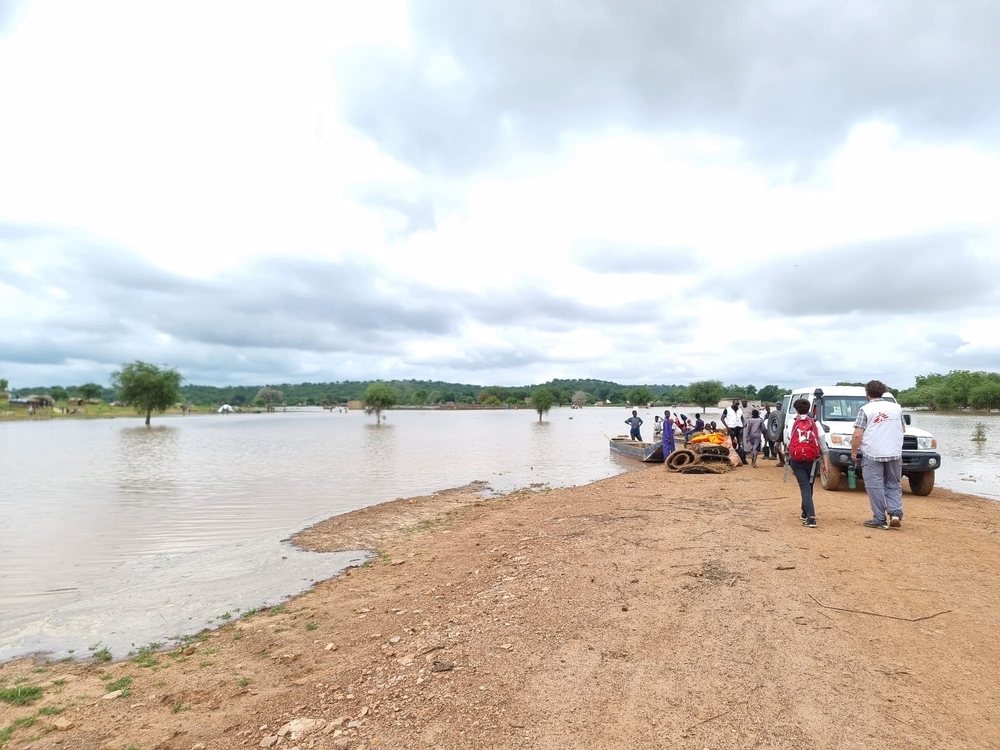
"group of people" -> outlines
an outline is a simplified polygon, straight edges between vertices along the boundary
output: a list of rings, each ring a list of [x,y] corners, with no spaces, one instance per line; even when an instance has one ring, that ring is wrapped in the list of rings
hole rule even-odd
[[[897,402],[883,399],[888,389],[881,381],[873,380],[865,385],[865,394],[868,402],[858,410],[851,445],[851,458],[856,466],[859,462],[873,517],[863,522],[864,527],[885,529],[901,527],[903,515],[901,480],[902,476],[902,452],[905,424],[902,409]],[[813,485],[820,460],[818,428],[814,419],[808,414],[809,402],[804,398],[793,403],[796,415],[792,425],[788,452],[789,466],[798,481],[802,503],[801,518],[803,525],[813,528],[817,527],[815,507],[813,497]],[[803,442],[807,444],[816,443],[816,449],[797,456],[795,447]]]
[[[864,386],[868,403],[858,410],[852,442],[851,460],[860,467],[873,516],[862,524],[870,528],[900,528],[903,516],[902,497],[902,448],[905,423],[899,403],[882,399],[888,389],[881,381],[873,380]],[[759,453],[767,460],[778,460],[781,467],[787,458],[766,435],[766,422],[771,412],[770,404],[765,404],[760,408],[750,408],[746,400],[735,399],[722,413],[722,430],[713,422],[706,423],[698,413],[693,421],[683,414],[673,415],[666,409],[662,418],[656,415],[654,437],[662,436],[664,456],[676,450],[676,434],[682,434],[687,442],[696,435],[717,432],[727,434],[743,465],[747,464],[748,451],[751,466],[756,468]],[[795,413],[786,450],[788,465],[799,485],[801,498],[801,520],[804,526],[817,528],[813,489],[821,458],[820,440],[817,424],[809,414],[810,402],[804,398],[793,402]],[[635,409],[628,420],[632,440],[641,440],[640,428],[643,422]]]
[[[723,410],[722,421],[732,441],[733,447],[737,452],[743,465],[748,464],[747,456],[749,452],[751,467],[756,468],[759,453],[766,460],[781,460],[775,442],[767,439],[766,432],[766,423],[771,413],[770,404],[764,404],[760,407],[750,407],[747,400],[733,399],[731,405]]]

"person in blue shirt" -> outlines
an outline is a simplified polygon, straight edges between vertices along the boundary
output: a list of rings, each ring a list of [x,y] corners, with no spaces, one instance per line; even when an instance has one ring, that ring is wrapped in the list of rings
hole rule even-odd
[[[640,427],[644,421],[637,415],[637,410],[633,410],[631,417],[625,420],[625,423],[630,425],[630,436],[632,440],[638,441],[642,440],[640,433]]]

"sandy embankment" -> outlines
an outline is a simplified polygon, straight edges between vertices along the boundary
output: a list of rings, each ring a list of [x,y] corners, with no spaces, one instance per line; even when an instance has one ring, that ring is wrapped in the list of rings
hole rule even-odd
[[[329,520],[297,536],[297,542],[313,550],[377,546],[383,559],[321,584],[277,612],[260,613],[213,632],[190,650],[106,665],[59,664],[37,673],[38,664],[19,662],[0,667],[1,689],[41,683],[45,695],[31,706],[0,705],[0,728],[34,714],[34,725],[15,728],[8,747],[127,748],[347,747],[412,748],[993,748],[1000,747],[1000,709],[992,694],[999,678],[1000,552],[996,536],[1000,504],[938,490],[928,499],[905,495],[906,515],[902,530],[866,530],[867,502],[863,492],[816,493],[820,529],[804,529],[798,521],[797,488],[772,464],[719,476],[677,476],[657,467],[573,489],[518,493],[483,503],[470,489],[392,503]],[[130,675],[129,695],[103,701],[107,684]],[[276,730],[297,717],[305,734],[274,739]],[[64,707],[59,716],[37,714],[44,707]],[[51,730],[59,719],[72,728]]]

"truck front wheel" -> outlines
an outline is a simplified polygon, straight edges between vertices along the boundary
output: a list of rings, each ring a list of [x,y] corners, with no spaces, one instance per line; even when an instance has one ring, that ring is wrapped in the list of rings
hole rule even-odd
[[[831,465],[829,459],[828,453],[821,458],[820,473],[820,482],[824,490],[831,491],[837,491],[840,487],[843,474],[839,466]]]
[[[930,494],[934,487],[935,479],[935,471],[925,471],[927,472],[912,473],[907,475],[909,482],[911,492],[915,495],[926,496]]]

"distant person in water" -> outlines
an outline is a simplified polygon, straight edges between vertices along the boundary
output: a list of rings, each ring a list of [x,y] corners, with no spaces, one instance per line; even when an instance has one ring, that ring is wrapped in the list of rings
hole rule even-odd
[[[674,424],[671,418],[670,410],[665,412],[663,431],[662,433],[663,451],[665,458],[676,450],[675,443]]]
[[[637,411],[633,409],[631,417],[625,420],[625,423],[630,425],[630,436],[632,440],[638,441],[642,440],[640,432],[640,428],[644,421],[637,415]]]

